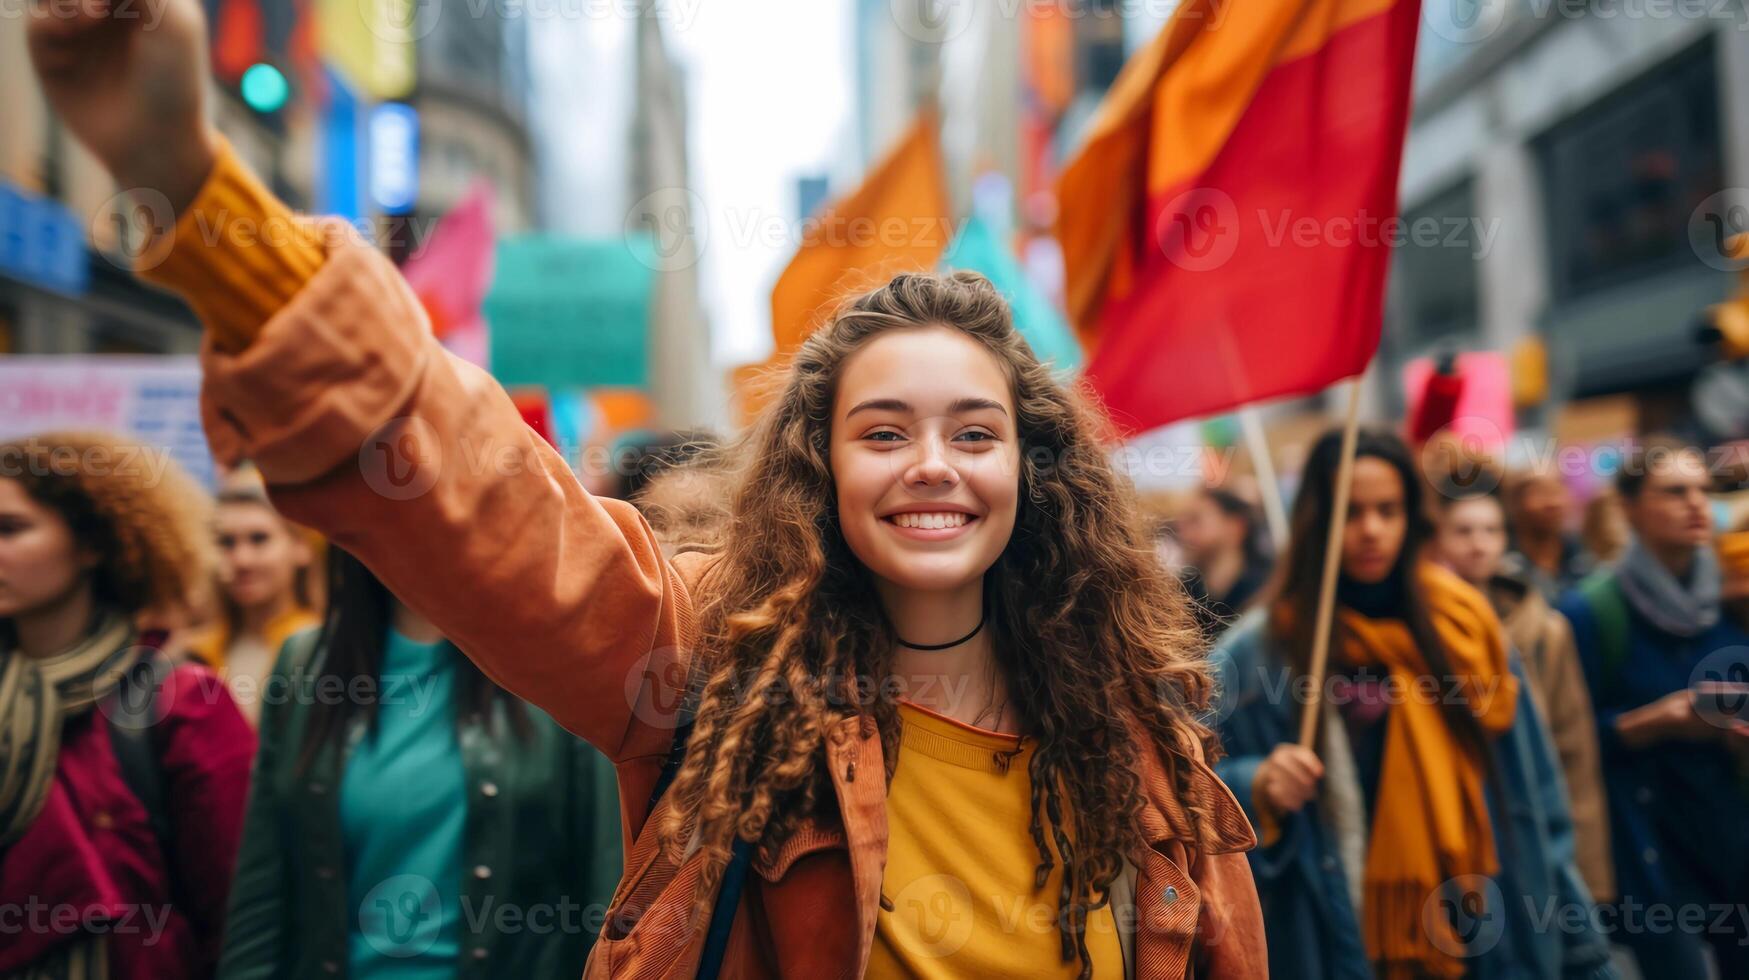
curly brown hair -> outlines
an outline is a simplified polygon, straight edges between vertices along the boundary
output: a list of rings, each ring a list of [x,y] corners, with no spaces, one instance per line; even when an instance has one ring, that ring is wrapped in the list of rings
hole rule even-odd
[[[983,581],[998,665],[1036,751],[1031,762],[1031,825],[1040,887],[1057,861],[1063,866],[1059,921],[1063,958],[1091,969],[1083,935],[1087,914],[1105,902],[1126,858],[1139,865],[1144,850],[1141,736],[1174,761],[1214,752],[1214,736],[1197,718],[1211,692],[1204,654],[1181,588],[1158,564],[1128,481],[1113,469],[1103,448],[1104,418],[1081,393],[1058,383],[1014,328],[1007,304],[989,282],[973,273],[948,276],[905,274],[845,305],[798,349],[781,394],[728,454],[738,465],[719,557],[701,582],[696,722],[660,834],[676,858],[693,842],[707,854],[699,899],[712,893],[737,837],[771,853],[811,814],[825,812],[834,795],[824,761],[824,736],[842,718],[871,715],[879,730],[889,781],[898,758],[900,723],[896,703],[870,697],[866,679],[888,676],[896,638],[864,568],[841,535],[828,450],[836,382],[849,356],[887,331],[943,324],[977,341],[999,362],[1011,382],[1021,448],[1020,501],[1014,533]],[[1213,835],[1208,805],[1192,790],[1187,765],[1172,762],[1172,780],[1202,842]]]
[[[98,601],[129,615],[178,610],[203,589],[212,564],[206,493],[162,450],[102,432],[53,432],[0,442],[0,479],[16,480],[33,500],[57,513],[68,525],[76,541],[99,556],[92,584]]]

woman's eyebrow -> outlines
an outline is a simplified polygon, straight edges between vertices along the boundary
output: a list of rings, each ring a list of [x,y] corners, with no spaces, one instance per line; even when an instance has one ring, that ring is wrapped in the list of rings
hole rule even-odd
[[[914,412],[912,406],[903,400],[892,398],[867,399],[846,412],[846,419],[864,410],[875,410],[908,413]],[[948,414],[957,414],[983,410],[993,410],[1006,415],[1006,409],[998,402],[987,398],[977,397],[967,397],[955,400],[948,406]]]

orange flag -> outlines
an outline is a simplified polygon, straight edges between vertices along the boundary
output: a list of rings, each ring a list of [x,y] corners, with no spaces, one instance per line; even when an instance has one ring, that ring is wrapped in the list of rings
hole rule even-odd
[[[870,170],[860,187],[807,222],[802,244],[772,290],[772,325],[777,357],[792,353],[846,295],[868,288],[900,272],[933,270],[953,236],[935,114],[924,111],[893,150]]]
[[[788,358],[846,297],[875,286],[900,272],[935,270],[954,233],[934,112],[924,111],[890,152],[873,166],[858,189],[827,206],[819,216],[806,219],[801,247],[775,283],[771,296],[774,352],[764,363],[744,365],[730,374],[741,424],[749,423],[780,391]]]
[[[1280,0],[1268,3],[1185,0],[1156,39],[1125,66],[1093,120],[1083,147],[1059,178],[1059,235],[1064,254],[1068,309],[1089,356],[1085,372],[1121,429],[1137,431],[1271,397],[1310,392],[1360,371],[1377,348],[1390,246],[1402,229],[1396,221],[1397,181],[1407,119],[1419,0]]]

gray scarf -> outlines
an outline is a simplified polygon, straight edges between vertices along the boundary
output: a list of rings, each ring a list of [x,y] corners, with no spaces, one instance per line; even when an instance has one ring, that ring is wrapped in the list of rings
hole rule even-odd
[[[1640,614],[1662,631],[1681,637],[1692,637],[1714,626],[1720,618],[1721,571],[1712,548],[1697,548],[1689,582],[1683,585],[1635,536],[1617,567],[1617,578],[1626,599]]]

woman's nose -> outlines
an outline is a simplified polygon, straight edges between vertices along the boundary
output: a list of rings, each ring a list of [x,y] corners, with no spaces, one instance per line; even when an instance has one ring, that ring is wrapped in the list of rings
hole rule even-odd
[[[946,446],[938,439],[928,438],[919,441],[917,456],[905,480],[908,485],[922,487],[952,486],[957,483],[957,472],[948,460]]]

